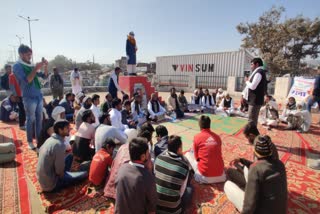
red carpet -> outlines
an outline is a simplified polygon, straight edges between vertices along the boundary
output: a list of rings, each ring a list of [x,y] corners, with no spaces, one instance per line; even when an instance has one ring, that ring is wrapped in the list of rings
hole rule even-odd
[[[0,143],[9,142],[13,142],[16,147],[16,157],[15,162],[0,164],[0,204],[0,213],[31,213],[30,204],[29,192],[25,176],[24,169],[24,165],[23,156],[21,152],[21,147],[18,141],[17,141],[15,129],[8,126],[5,127],[4,124],[0,124]]]
[[[306,167],[306,152],[312,150],[319,153],[319,136],[318,132],[315,128],[308,134],[299,134],[293,131],[285,131],[274,129],[269,131],[259,126],[260,133],[270,135],[279,152],[280,158],[286,165],[288,182],[289,195],[288,206],[288,213],[319,213],[320,207],[320,172],[312,170]],[[100,194],[95,192],[88,194],[86,182],[82,184],[66,189],[58,193],[50,194],[40,194],[40,198],[43,206],[48,212],[59,213],[80,213],[84,212],[93,213],[114,213],[114,205]],[[192,207],[188,213],[239,213],[227,199],[223,191],[223,184],[207,185],[199,185],[193,181],[194,191],[193,202]],[[238,132],[234,135],[221,134],[223,145],[222,147],[225,167],[229,167],[229,162],[238,157],[253,158],[253,147],[247,141],[243,135],[240,127]],[[25,174],[32,182],[35,188],[40,191],[39,185],[35,176],[37,160],[36,153],[27,149],[25,132],[16,129],[18,139],[23,142],[22,147],[19,147],[22,152],[20,156],[22,164],[18,166],[17,175],[20,179],[19,168],[21,166]],[[182,136],[184,144],[184,150],[188,150],[192,144],[193,136],[198,132],[189,128],[173,123],[165,123],[168,129],[170,134],[174,133]],[[19,203],[22,211],[25,200],[21,198],[22,193],[29,191],[24,188],[19,179]],[[8,202],[9,211],[17,209],[13,205]],[[4,136],[11,136],[10,133],[14,136],[14,132],[6,132]],[[2,168],[1,175],[2,177],[4,172]],[[2,184],[1,187],[10,186]],[[3,198],[2,203],[7,200]],[[27,206],[28,211],[31,207]],[[14,198],[12,195],[8,198]],[[0,194],[4,194],[2,190]]]

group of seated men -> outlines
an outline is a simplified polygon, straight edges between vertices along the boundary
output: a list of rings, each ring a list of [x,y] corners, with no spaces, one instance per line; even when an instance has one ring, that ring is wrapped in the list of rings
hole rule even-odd
[[[193,145],[189,152],[184,153],[183,143],[180,136],[169,134],[165,126],[159,124],[155,129],[150,122],[145,122],[137,129],[127,129],[124,133],[113,127],[110,113],[103,113],[99,118],[100,125],[96,128],[94,127],[95,117],[91,110],[85,110],[82,114],[82,122],[78,130],[73,145],[73,150],[68,150],[65,141],[70,132],[70,122],[62,118],[54,122],[53,133],[40,148],[37,170],[37,177],[44,192],[54,192],[88,178],[91,184],[96,188],[104,188],[104,196],[115,199],[115,205],[116,213],[182,213],[187,211],[192,203],[193,189],[190,181],[193,177],[197,183],[204,184],[225,182],[225,193],[238,210],[244,213],[254,213],[262,210],[268,213],[286,213],[287,191],[286,174],[285,167],[279,159],[276,148],[268,136],[260,135],[254,123],[247,124],[243,133],[254,148],[254,157],[252,161],[240,158],[233,161],[232,167],[225,172],[222,151],[222,143],[220,137],[210,129],[211,123],[210,117],[202,115],[199,120],[200,133],[195,135]],[[75,172],[70,171],[73,158],[81,163],[79,171]],[[154,131],[158,142],[153,143],[153,135]],[[91,141],[84,140],[92,137]],[[113,103],[113,108],[118,103]]]
[[[149,120],[158,121],[169,111],[182,115],[188,111],[207,111],[218,112],[219,108],[227,114],[233,104],[232,98],[226,93],[219,89],[216,96],[212,95],[206,89],[200,100],[199,90],[195,91],[190,104],[186,101],[183,91],[177,96],[173,87],[166,106],[162,106],[156,94],[152,95],[148,105],[139,91],[135,95],[131,101],[125,94],[122,101],[107,94],[105,102],[100,105],[100,96],[95,94],[91,98],[82,93],[75,95],[68,93],[62,101],[54,100],[44,105],[44,112],[48,118],[44,124],[37,146],[39,150],[39,157],[37,169],[37,176],[43,191],[48,192],[57,191],[88,178],[92,185],[97,188],[104,187],[104,196],[116,199],[116,212],[121,213],[162,212],[177,213],[183,212],[189,207],[192,196],[192,187],[189,180],[193,177],[200,184],[218,183],[227,181],[224,188],[227,196],[235,205],[238,210],[244,213],[257,212],[262,209],[271,213],[275,211],[285,214],[287,195],[287,189],[285,168],[279,159],[275,145],[271,141],[270,137],[260,135],[255,125],[251,123],[246,125],[244,133],[248,140],[254,147],[254,155],[253,162],[240,158],[233,161],[229,170],[225,171],[221,149],[222,143],[220,137],[210,130],[211,121],[209,117],[202,115],[199,120],[201,132],[194,137],[193,147],[187,152],[183,153],[183,144],[179,136],[169,134],[165,126],[159,125],[154,129]],[[304,131],[308,128],[304,114],[303,106],[296,105],[294,98],[290,98],[288,103],[281,116],[273,111],[278,109],[272,97],[266,96],[266,106],[262,109],[261,120],[265,119],[264,124],[270,124],[275,114],[277,122],[282,121],[288,123],[288,129],[296,128]],[[80,162],[79,171],[75,172],[70,171],[73,160]],[[74,119],[76,133],[70,137],[70,123]],[[153,132],[156,132],[157,143],[152,142]],[[212,103],[219,103],[218,108],[209,108]],[[261,193],[261,188],[269,190]],[[227,102],[228,110],[223,107]],[[15,102],[10,95],[9,100]]]

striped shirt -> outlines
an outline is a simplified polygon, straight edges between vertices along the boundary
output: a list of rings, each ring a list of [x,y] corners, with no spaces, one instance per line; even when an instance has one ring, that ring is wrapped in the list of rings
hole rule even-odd
[[[41,89],[37,88],[34,80],[30,83],[28,83],[27,76],[22,66],[18,61],[13,67],[13,72],[20,86],[22,93],[22,95],[23,97],[32,98],[42,97]],[[37,72],[37,76],[45,79],[47,77],[44,73],[40,72]]]
[[[175,214],[182,213],[181,198],[184,193],[188,179],[189,169],[188,163],[180,156],[171,152],[166,151],[158,156],[155,162],[155,167],[156,185],[158,196],[157,209],[157,213],[168,213]]]

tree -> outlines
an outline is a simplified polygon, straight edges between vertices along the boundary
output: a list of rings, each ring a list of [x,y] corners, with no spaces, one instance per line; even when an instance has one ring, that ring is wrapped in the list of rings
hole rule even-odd
[[[64,71],[71,70],[74,68],[74,65],[71,59],[69,59],[66,57],[62,55],[57,55],[53,60],[49,61],[49,67],[50,71],[51,71],[53,67],[57,67],[60,71]]]
[[[294,73],[302,71],[304,67],[301,61],[307,57],[317,58],[320,51],[320,21],[318,17],[313,20],[300,16],[282,21],[281,20],[282,14],[286,10],[282,7],[277,8],[273,7],[261,16],[257,22],[253,23],[240,23],[237,27],[238,32],[243,35],[244,35],[242,47],[246,48],[260,55],[267,64],[270,71],[273,75],[278,74],[282,74],[286,72]]]

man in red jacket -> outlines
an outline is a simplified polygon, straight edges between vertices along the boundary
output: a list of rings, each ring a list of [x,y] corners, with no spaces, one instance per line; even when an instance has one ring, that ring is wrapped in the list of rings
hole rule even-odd
[[[202,115],[199,120],[199,124],[201,132],[194,137],[193,147],[193,151],[188,152],[185,156],[189,161],[195,173],[195,180],[200,183],[206,183],[204,184],[213,183],[225,182],[226,178],[224,170],[224,163],[222,158],[221,145],[221,140],[219,136],[210,130],[211,121],[208,116]]]
[[[12,72],[9,76],[9,86],[10,90],[13,94],[13,95],[18,97],[18,101],[19,113],[19,123],[20,129],[25,130],[25,124],[26,118],[24,106],[22,100],[22,93],[19,85],[16,79],[14,74]]]

